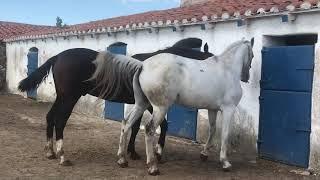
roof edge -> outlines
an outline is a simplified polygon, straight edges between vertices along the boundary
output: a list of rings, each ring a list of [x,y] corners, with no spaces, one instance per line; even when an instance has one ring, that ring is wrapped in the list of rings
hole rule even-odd
[[[177,29],[178,28],[188,26],[215,23],[231,21],[250,19],[260,18],[265,17],[285,15],[306,13],[313,12],[320,12],[320,2],[316,5],[312,5],[310,2],[306,1],[301,4],[299,8],[295,8],[292,4],[286,6],[285,11],[280,11],[275,5],[268,10],[260,8],[255,11],[248,9],[242,14],[237,11],[232,14],[225,12],[221,14],[204,15],[201,19],[194,17],[190,19],[174,20],[158,21],[139,23],[134,23],[128,24],[124,26],[104,27],[98,27],[90,28],[86,30],[74,30],[71,28],[62,29],[53,33],[47,33],[32,35],[21,35],[6,39],[2,40],[5,42],[9,42],[25,40],[33,40],[38,39],[53,38],[74,36],[78,36],[100,34],[108,34],[120,32],[128,32],[140,30],[147,30],[151,31],[155,29],[172,27]]]

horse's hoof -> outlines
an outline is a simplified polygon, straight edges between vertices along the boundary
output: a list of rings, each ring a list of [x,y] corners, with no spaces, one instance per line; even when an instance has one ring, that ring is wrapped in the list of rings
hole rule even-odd
[[[230,172],[231,171],[231,167],[227,168],[222,168],[224,172]]]
[[[206,162],[208,160],[208,156],[201,153],[200,156],[201,161]]]
[[[73,164],[70,160],[66,160],[62,162],[59,164],[62,166],[72,166]]]
[[[56,153],[47,153],[46,155],[47,159],[51,160],[56,159],[57,159],[57,158],[55,154]]]
[[[57,157],[55,153],[52,148],[49,148],[49,146],[45,146],[45,148],[44,149],[46,158],[52,160],[52,159],[56,159]]]
[[[58,151],[57,150],[56,156],[59,157],[63,156],[64,155],[64,151],[62,150]]]
[[[141,158],[139,154],[135,152],[130,152],[130,159],[135,160],[140,160]]]
[[[152,176],[156,176],[161,174],[160,173],[159,169],[155,168],[149,168],[148,170],[148,174]]]
[[[230,172],[231,171],[232,165],[228,162],[223,162],[223,167],[222,168],[224,172]]]
[[[128,162],[126,161],[118,160],[117,165],[118,163],[119,167],[123,168],[127,168],[128,166]]]
[[[160,162],[162,158],[161,154],[157,153],[155,153],[156,157],[158,161],[159,162]]]

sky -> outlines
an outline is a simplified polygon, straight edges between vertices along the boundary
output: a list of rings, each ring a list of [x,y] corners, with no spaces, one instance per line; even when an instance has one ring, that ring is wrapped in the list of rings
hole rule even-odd
[[[61,17],[64,23],[69,25],[82,23],[91,21],[132,14],[154,10],[159,10],[173,8],[179,6],[180,0],[1,0],[0,7],[0,21],[7,21],[24,23],[42,25],[55,25],[57,16]]]

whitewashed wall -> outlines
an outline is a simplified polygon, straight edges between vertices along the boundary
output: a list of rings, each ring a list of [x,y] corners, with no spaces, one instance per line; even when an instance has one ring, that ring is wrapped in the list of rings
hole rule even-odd
[[[125,33],[118,33],[114,36],[100,35],[94,38],[88,36],[83,39],[72,38],[65,40],[61,38],[54,40],[49,39],[45,41],[37,40],[33,42],[29,41],[8,43],[7,46],[8,66],[7,71],[7,81],[9,89],[12,93],[22,94],[17,91],[17,86],[19,81],[26,77],[27,67],[27,56],[28,50],[32,47],[37,47],[39,50],[39,65],[43,64],[48,58],[64,50],[79,47],[83,47],[98,50],[104,50],[107,46],[116,42],[123,42],[128,44],[128,54],[131,55],[138,53],[149,52],[164,48],[171,45],[181,39],[189,37],[198,37],[209,43],[210,51],[218,56],[231,43],[244,37],[248,39],[255,36],[255,42],[254,51],[255,57],[252,63],[251,76],[250,83],[241,85],[244,90],[243,96],[235,116],[235,120],[231,142],[235,147],[239,147],[247,152],[256,150],[256,141],[258,133],[259,113],[259,103],[258,99],[260,91],[260,87],[259,83],[261,71],[261,50],[264,45],[265,41],[264,35],[283,35],[312,33],[319,34],[320,30],[320,13],[306,13],[298,15],[294,22],[282,23],[280,17],[268,17],[252,20],[245,26],[237,27],[235,22],[223,22],[216,24],[214,28],[205,30],[201,30],[199,26],[194,26],[186,28],[183,32],[178,31],[174,32],[169,28],[160,29],[159,33],[150,33],[146,31],[140,31],[132,32],[128,35]],[[320,153],[320,85],[320,62],[320,43],[317,44],[317,54],[314,83],[313,98],[312,121],[311,148],[311,167],[319,167]],[[104,105],[102,101],[92,97],[86,96],[78,103],[78,111],[89,112],[102,115]],[[52,101],[55,96],[54,84],[51,75],[46,82],[39,87],[38,92],[38,96],[41,100]],[[199,112],[198,130],[198,139],[203,139],[206,135],[206,111]],[[83,108],[79,104],[93,104]],[[218,118],[218,127],[221,124]]]

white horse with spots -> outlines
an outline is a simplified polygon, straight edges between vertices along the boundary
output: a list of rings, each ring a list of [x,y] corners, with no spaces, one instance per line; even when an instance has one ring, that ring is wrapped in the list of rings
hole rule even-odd
[[[232,164],[228,161],[227,154],[227,145],[230,125],[236,108],[242,96],[242,89],[239,81],[248,82],[249,78],[249,72],[253,55],[252,47],[254,43],[254,38],[251,42],[242,40],[236,42],[231,45],[219,56],[211,57],[203,61],[197,61],[170,54],[161,54],[152,57],[143,62],[143,67],[135,74],[134,81],[135,104],[129,115],[122,124],[122,128],[118,155],[119,157],[118,164],[127,163],[125,153],[127,143],[126,139],[129,131],[132,125],[151,104],[153,108],[152,118],[147,122],[145,135],[146,145],[147,163],[149,167],[148,173],[152,175],[159,174],[154,150],[156,149],[154,136],[155,130],[160,124],[167,112],[169,107],[175,103],[190,107],[202,109],[208,109],[210,129],[208,139],[201,154],[202,159],[206,159],[208,155],[208,150],[212,145],[212,140],[215,130],[217,112],[221,110],[223,118],[222,126],[220,159],[223,170],[229,170]]]

